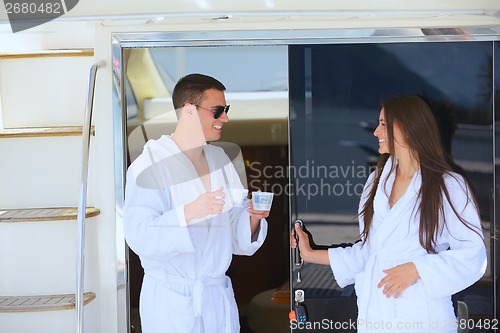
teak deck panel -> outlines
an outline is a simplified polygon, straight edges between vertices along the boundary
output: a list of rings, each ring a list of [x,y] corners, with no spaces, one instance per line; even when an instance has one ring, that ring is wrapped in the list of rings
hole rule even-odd
[[[32,137],[39,137],[62,136],[81,136],[83,132],[83,126],[58,126],[56,127],[30,127],[16,128],[0,129],[0,138],[9,138]],[[91,131],[92,135],[95,135],[94,131],[96,131],[92,125]]]
[[[20,209],[0,209],[0,222],[35,222],[44,221],[67,220],[76,220],[77,218],[78,208],[72,207],[58,207],[54,208],[42,208]],[[86,207],[86,217],[88,218],[97,216],[101,212],[97,209],[92,207]]]
[[[94,50],[86,48],[84,49],[58,49],[42,50],[38,50],[33,52],[13,53],[6,53],[0,54],[0,59],[8,59],[31,58],[54,57],[80,57],[84,56],[93,57],[94,55]]]
[[[0,296],[0,313],[5,312],[23,312],[46,311],[52,311],[74,309],[76,303],[74,294],[65,294],[63,295],[28,296]],[[92,292],[88,292],[84,294],[84,306],[96,298],[96,294]]]

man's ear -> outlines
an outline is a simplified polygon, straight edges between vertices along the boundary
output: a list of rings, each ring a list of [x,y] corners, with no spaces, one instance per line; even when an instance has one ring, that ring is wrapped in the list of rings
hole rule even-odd
[[[195,106],[189,103],[185,103],[183,107],[184,110],[190,115],[194,114],[193,113],[194,108],[195,110]]]

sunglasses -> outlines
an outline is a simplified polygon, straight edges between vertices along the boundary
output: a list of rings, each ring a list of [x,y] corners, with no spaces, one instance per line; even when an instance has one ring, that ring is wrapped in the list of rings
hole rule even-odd
[[[219,106],[215,106],[211,109],[209,109],[202,107],[198,105],[194,105],[198,108],[200,108],[214,113],[214,119],[218,119],[224,112],[227,114],[229,110],[230,106],[231,105]]]

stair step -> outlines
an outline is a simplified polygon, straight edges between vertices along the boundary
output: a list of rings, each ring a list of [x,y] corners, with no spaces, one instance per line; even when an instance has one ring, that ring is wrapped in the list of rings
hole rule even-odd
[[[0,210],[0,222],[33,222],[44,221],[67,220],[76,220],[77,218],[78,208],[72,207],[59,207],[57,208],[42,208],[20,209],[16,209]],[[92,207],[86,207],[86,217],[88,218],[98,216],[101,210]]]
[[[24,312],[47,311],[52,311],[74,309],[75,307],[75,294],[62,294],[60,295],[34,296],[0,296],[0,313],[5,312]],[[96,294],[92,292],[84,293],[84,305],[88,304],[96,298]]]
[[[81,136],[83,131],[83,126],[57,126],[55,127],[32,127],[16,128],[0,129],[0,138],[8,138],[31,137],[37,137],[60,136]],[[95,135],[95,129],[92,125],[91,131],[92,135]]]
[[[28,58],[51,57],[65,57],[88,56],[94,56],[94,50],[85,48],[83,49],[60,49],[42,50],[38,50],[33,52],[13,53],[6,53],[0,54],[0,59]]]

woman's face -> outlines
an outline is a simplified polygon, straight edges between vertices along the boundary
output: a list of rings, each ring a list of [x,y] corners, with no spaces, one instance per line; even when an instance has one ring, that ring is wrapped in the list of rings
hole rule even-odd
[[[374,136],[378,137],[379,146],[378,150],[380,154],[389,153],[389,144],[388,140],[389,140],[387,132],[386,122],[384,118],[384,108],[381,109],[379,119],[379,123],[377,127],[374,132]],[[406,142],[397,124],[393,123],[394,147],[396,152],[396,156],[399,150],[403,148],[407,149],[408,147]]]

